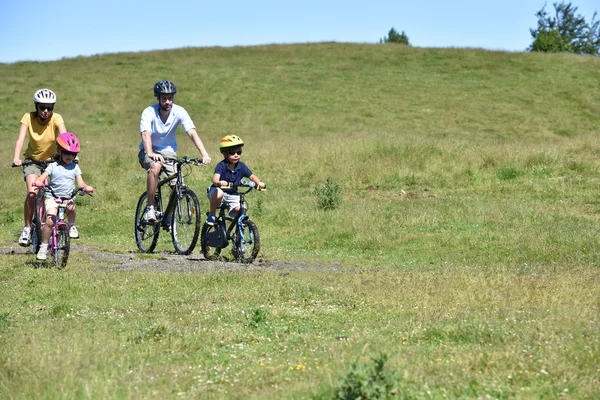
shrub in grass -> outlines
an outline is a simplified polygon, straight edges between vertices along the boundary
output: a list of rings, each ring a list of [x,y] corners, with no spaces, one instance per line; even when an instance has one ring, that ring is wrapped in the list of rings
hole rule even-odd
[[[395,396],[394,384],[396,379],[396,372],[385,370],[385,364],[388,358],[386,354],[382,354],[377,357],[372,358],[373,364],[367,364],[356,362],[352,364],[340,388],[336,391],[335,395],[337,400],[372,399],[386,399]]]
[[[314,193],[317,198],[317,203],[320,208],[324,210],[332,210],[338,208],[342,202],[342,198],[341,191],[338,184],[328,177],[324,185],[317,185],[314,190]]]
[[[500,180],[512,180],[517,178],[519,174],[517,169],[511,166],[505,166],[498,169],[497,174]]]

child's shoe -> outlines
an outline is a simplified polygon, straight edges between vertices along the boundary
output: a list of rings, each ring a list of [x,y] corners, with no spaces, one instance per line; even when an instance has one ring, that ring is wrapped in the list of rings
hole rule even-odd
[[[24,227],[20,236],[18,242],[20,246],[26,247],[30,245],[30,228],[28,227]]]
[[[42,260],[42,261],[47,259],[47,252],[48,244],[46,243],[42,244],[41,244],[38,252],[36,256],[37,261],[38,260]]]
[[[208,217],[206,221],[206,224],[210,226],[214,226],[216,222],[216,217],[212,215]]]

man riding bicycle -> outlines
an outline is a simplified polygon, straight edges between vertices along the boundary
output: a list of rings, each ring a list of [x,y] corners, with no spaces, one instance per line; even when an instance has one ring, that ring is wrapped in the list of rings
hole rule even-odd
[[[147,211],[144,217],[145,221],[156,221],[155,200],[156,189],[162,167],[165,162],[165,158],[177,158],[176,130],[180,124],[202,155],[202,163],[209,164],[211,159],[205,148],[187,111],[174,103],[174,95],[178,92],[175,86],[170,80],[161,80],[154,85],[154,93],[159,103],[147,107],[141,115],[140,128],[141,140],[138,157],[139,163],[147,172],[147,199],[148,204]]]

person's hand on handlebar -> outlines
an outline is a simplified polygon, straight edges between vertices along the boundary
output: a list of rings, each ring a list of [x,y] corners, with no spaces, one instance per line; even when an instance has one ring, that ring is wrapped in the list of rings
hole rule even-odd
[[[202,157],[202,164],[209,165],[211,161],[211,157],[207,155]]]
[[[13,166],[17,167],[22,165],[22,160],[18,159],[20,158],[15,158],[13,161]]]
[[[160,163],[163,164],[165,163],[164,157],[161,155],[153,152],[153,153],[147,155],[152,159],[152,160]]]
[[[83,189],[84,192],[87,193],[94,193],[94,188],[91,186],[85,186]]]

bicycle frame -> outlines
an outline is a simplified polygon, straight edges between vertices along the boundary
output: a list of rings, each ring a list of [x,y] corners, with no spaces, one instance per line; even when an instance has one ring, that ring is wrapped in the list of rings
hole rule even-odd
[[[67,262],[70,250],[70,241],[68,229],[68,224],[66,221],[68,206],[75,203],[75,198],[78,194],[82,195],[86,194],[82,188],[74,190],[68,198],[62,198],[58,196],[46,185],[40,187],[40,191],[48,190],[52,195],[57,205],[57,212],[56,219],[49,238],[48,248],[51,256],[58,268],[64,268]],[[41,220],[40,231],[46,224],[46,216],[45,208],[42,201],[44,220]],[[61,258],[60,254],[61,250],[63,253]]]
[[[140,251],[145,252],[152,252],[156,245],[161,228],[169,232],[172,238],[176,252],[185,255],[190,254],[194,247],[198,238],[200,227],[200,206],[197,196],[185,183],[184,178],[188,174],[184,172],[184,165],[192,164],[198,166],[203,166],[201,159],[193,159],[186,156],[180,159],[167,158],[166,161],[175,163],[175,173],[159,180],[156,188],[155,199],[156,220],[149,221],[144,219],[148,202],[147,193],[143,193],[139,200],[136,208],[135,231],[136,242]],[[168,185],[171,190],[168,196],[168,200],[165,199],[166,195],[163,190]],[[164,165],[160,173],[162,174],[166,171]]]
[[[219,258],[221,250],[227,247],[231,241],[233,245],[232,251],[236,261],[243,262],[253,262],[260,249],[260,239],[257,226],[254,222],[250,220],[247,214],[247,204],[244,196],[255,187],[253,182],[244,181],[240,185],[223,187],[229,189],[233,188],[235,193],[240,199],[240,208],[237,214],[233,217],[228,217],[227,205],[220,205],[215,225],[204,224],[201,241],[202,243],[202,251],[205,257],[210,260],[215,260]],[[244,191],[239,191],[239,187],[249,187]],[[256,188],[260,191],[265,189]]]
[[[156,208],[160,213],[159,220],[163,229],[168,229],[167,220],[162,217],[173,213],[176,205],[177,204],[176,199],[180,196],[183,189],[187,188],[184,182],[184,177],[181,171],[182,164],[176,163],[176,167],[177,169],[175,174],[168,176],[158,182],[156,192],[157,201]],[[175,186],[168,185],[171,190],[167,203],[167,207],[163,209],[163,204],[162,187],[170,183],[172,180],[176,180]]]
[[[157,218],[162,228],[168,230],[169,226],[168,219],[163,217],[173,214],[177,205],[178,205],[177,200],[188,187],[184,181],[184,175],[182,171],[183,164],[193,163],[196,165],[204,165],[197,159],[192,159],[186,156],[180,160],[173,158],[165,158],[166,161],[174,162],[176,167],[176,171],[175,173],[164,178],[158,182],[156,192],[156,202],[155,206],[157,211]],[[162,188],[168,184],[170,190],[166,208],[163,208],[163,201]],[[173,186],[169,184],[172,180],[177,180]]]

